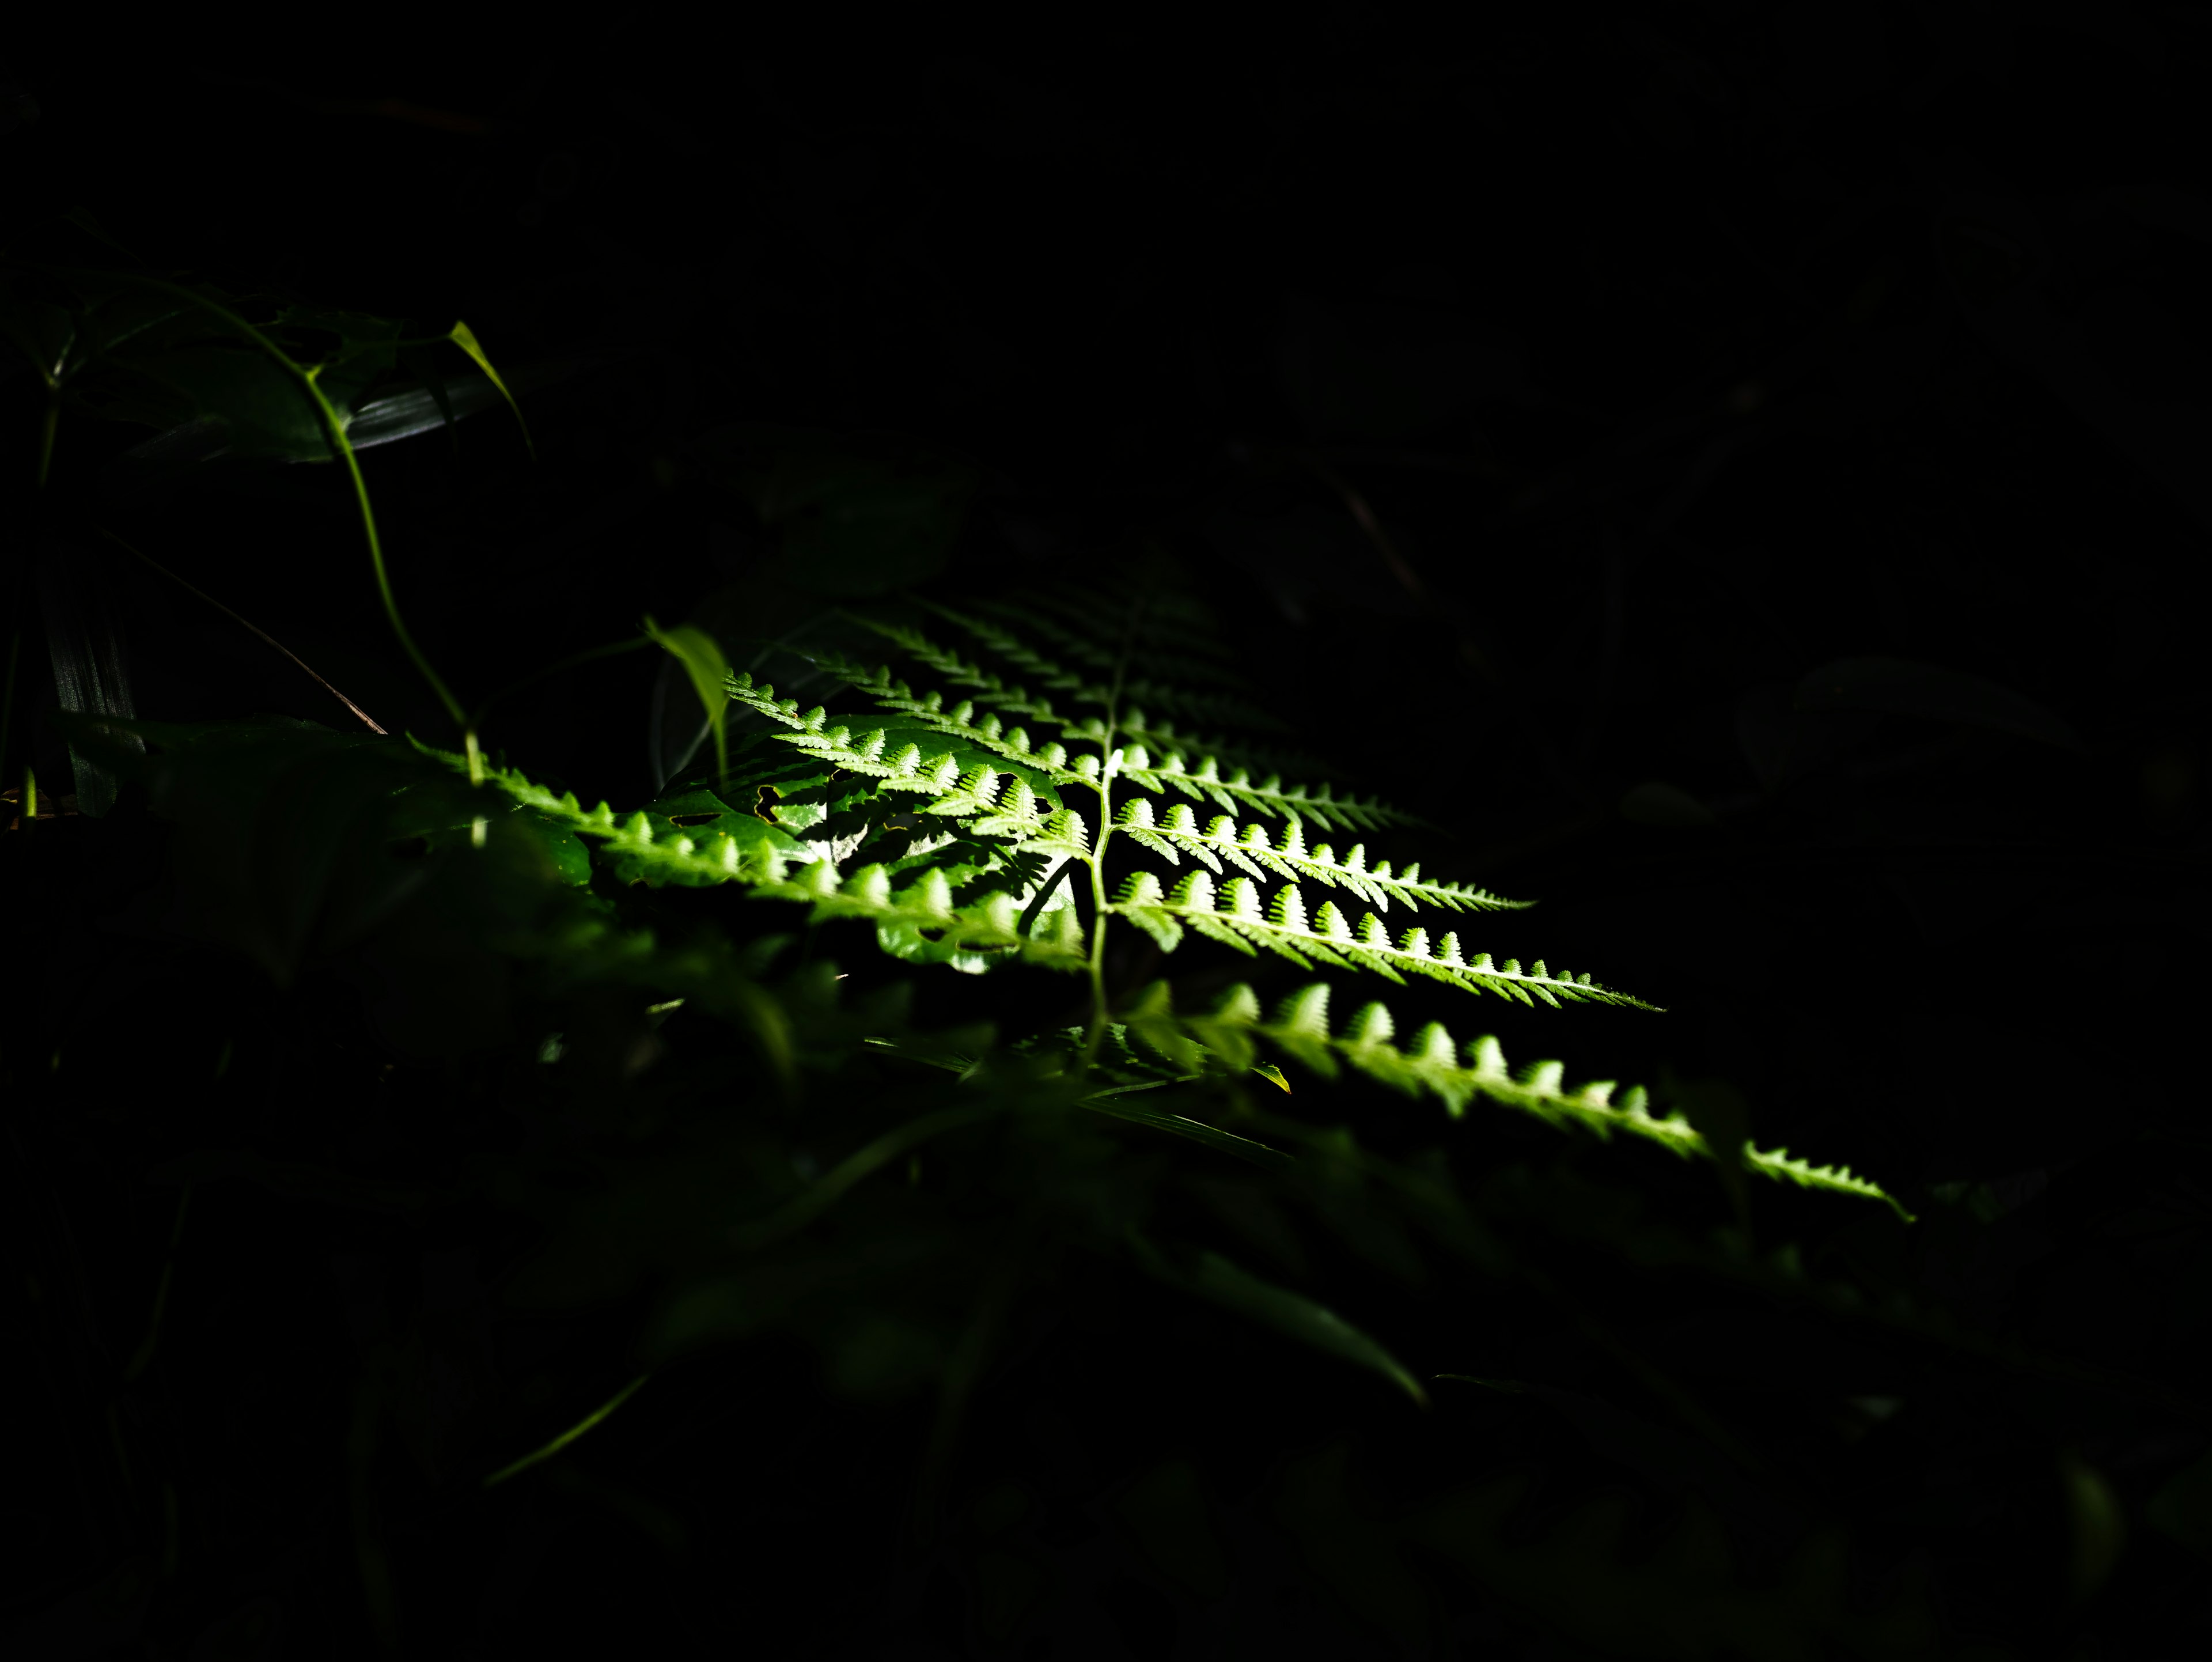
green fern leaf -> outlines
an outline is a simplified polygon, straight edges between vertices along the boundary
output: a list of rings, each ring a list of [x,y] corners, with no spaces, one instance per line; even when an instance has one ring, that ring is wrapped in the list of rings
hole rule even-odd
[[[943,870],[927,868],[913,883],[895,890],[889,872],[880,864],[866,867],[842,879],[827,861],[815,861],[790,877],[779,874],[753,885],[752,896],[809,904],[812,922],[859,916],[878,923],[880,941],[894,956],[932,958],[970,968],[1012,955],[1053,968],[1078,971],[1088,966],[1079,934],[1062,924],[1026,937],[1019,931],[1019,908],[1014,897],[1002,890],[990,892],[967,904],[955,904],[951,883]]]
[[[557,795],[514,770],[483,766],[484,783],[515,807],[526,808],[576,833],[595,840],[621,880],[698,886],[754,880],[780,870],[782,861],[811,857],[805,847],[784,831],[753,816],[734,813],[714,798],[714,805],[723,810],[710,830],[697,838],[674,825],[667,816],[636,812],[618,821],[605,801],[586,812],[569,793]],[[439,750],[410,738],[416,750],[465,776],[469,764],[464,756]]]
[[[859,689],[902,713],[891,716],[833,718],[821,706],[802,712],[793,700],[775,698],[773,686],[755,687],[747,674],[732,675],[725,685],[732,698],[793,730],[780,736],[807,753],[846,768],[935,794],[947,794],[979,762],[1018,773],[1036,789],[1084,782],[1085,776],[1069,766],[1066,746],[1054,740],[1035,745],[1025,728],[1007,728],[996,714],[977,715],[969,702],[945,709],[937,694],[921,700],[884,671],[853,671],[851,676]],[[921,742],[933,736],[955,740],[953,746]],[[942,765],[948,756],[954,763],[949,776]]]
[[[1407,1095],[1433,1095],[1458,1119],[1477,1097],[1527,1112],[1559,1127],[1578,1126],[1607,1141],[1617,1130],[1657,1143],[1680,1157],[1720,1158],[1680,1112],[1654,1117],[1646,1090],[1635,1086],[1616,1098],[1614,1081],[1597,1081],[1568,1091],[1560,1062],[1543,1060],[1511,1071],[1494,1036],[1484,1036],[1470,1044],[1462,1060],[1444,1027],[1431,1022],[1404,1048],[1395,1043],[1395,1021],[1384,1006],[1370,1002],[1338,1033],[1330,1028],[1328,985],[1316,982],[1286,997],[1266,1022],[1249,985],[1232,987],[1209,1016],[1178,1019],[1171,1013],[1168,989],[1164,982],[1146,989],[1136,1017],[1152,1031],[1177,1029],[1237,1069],[1250,1066],[1251,1046],[1231,1042],[1238,1035],[1258,1035],[1324,1078],[1334,1078],[1341,1062]],[[1838,1166],[1815,1166],[1782,1150],[1745,1148],[1742,1165],[1779,1182],[1884,1202],[1910,1221],[1911,1215],[1879,1185]]]
[[[1116,751],[1113,774],[1157,794],[1179,794],[1193,801],[1210,801],[1224,810],[1243,808],[1281,816],[1295,823],[1309,817],[1322,825],[1346,830],[1425,825],[1428,822],[1371,799],[1338,799],[1328,783],[1313,791],[1304,785],[1285,785],[1278,776],[1255,782],[1246,768],[1235,768],[1224,775],[1218,758],[1203,755],[1194,764],[1181,752],[1168,753],[1156,761],[1145,746],[1131,745]]]
[[[1196,618],[1179,612],[1173,599],[1156,592],[1147,597],[1135,631],[1129,627],[1130,606],[1118,597],[1071,590],[1063,595],[1039,594],[1033,607],[990,602],[975,608],[1019,627],[1014,634],[969,613],[927,602],[929,609],[990,644],[1001,638],[1009,642],[1008,662],[1021,666],[1029,639],[1050,642],[1066,662],[1084,664],[1111,680],[1118,674],[1124,698],[1194,719],[1225,723],[1245,730],[1288,732],[1291,725],[1249,698],[1244,680],[1228,667],[1219,636]],[[1192,689],[1193,681],[1204,680],[1222,690],[1210,694]],[[1064,622],[1041,615],[1047,609],[1061,612]]]
[[[1019,626],[1035,639],[1051,642],[1070,661],[1088,663],[1109,673],[1125,664],[1185,685],[1201,683],[1234,691],[1249,691],[1246,681],[1235,670],[1217,625],[1193,596],[1156,584],[1144,593],[1138,629],[1129,627],[1131,609],[1126,593],[1112,593],[1072,583],[1036,591],[1019,602],[991,599],[974,603],[969,610]],[[1288,725],[1269,715],[1267,720],[1286,729]]]
[[[934,724],[947,735],[976,734],[975,703],[1020,718],[1055,727],[1066,741],[1088,741],[1105,748],[1122,736],[1164,757],[1182,757],[1185,769],[1210,756],[1216,765],[1295,769],[1302,758],[1222,740],[1195,740],[1146,719],[1139,698],[1170,706],[1191,706],[1165,686],[1126,683],[1118,697],[1131,707],[1109,727],[1096,715],[1080,715],[1029,692],[1026,684],[1010,684],[977,662],[946,650],[915,629],[859,618],[954,685],[973,690],[973,699],[947,709],[939,692],[916,693],[885,669],[842,661],[831,667],[884,707]],[[1027,648],[1008,654],[1042,685],[1101,711],[1114,709],[1118,698],[1111,687],[1090,684]],[[1202,713],[1252,726],[1268,724],[1264,714],[1242,706],[1207,703]],[[1012,639],[1004,631],[980,627],[994,642]]]
[[[1226,815],[1216,816],[1201,831],[1188,803],[1174,803],[1158,819],[1151,799],[1139,797],[1123,804],[1115,830],[1175,864],[1186,851],[1218,876],[1226,861],[1256,879],[1270,874],[1293,880],[1307,877],[1330,886],[1342,886],[1371,904],[1386,910],[1393,896],[1408,904],[1423,903],[1455,910],[1523,910],[1535,903],[1505,899],[1466,886],[1420,880],[1418,865],[1394,876],[1387,861],[1368,868],[1364,845],[1357,845],[1340,859],[1328,843],[1309,852],[1301,822],[1291,820],[1279,844],[1272,844],[1266,826],[1253,823],[1240,827]]]
[[[1068,714],[903,625],[858,618],[955,685],[973,690],[973,697],[947,707],[940,692],[917,693],[884,667],[871,670],[854,661],[825,662],[858,691],[926,729],[1042,769],[1054,783],[1101,782],[1095,758],[1086,757],[1071,767],[1065,742],[1034,743],[1025,728],[1006,728],[1001,712],[1056,728],[1065,738],[1108,747],[1119,730],[1096,718]],[[1115,748],[1108,770],[1157,793],[1176,792],[1232,810],[1237,807],[1346,829],[1425,825],[1425,821],[1374,800],[1338,799],[1330,786],[1285,785],[1279,774],[1255,782],[1248,766],[1225,765],[1218,754],[1168,748],[1157,759],[1142,742]],[[755,688],[747,675],[733,675],[726,685],[731,697],[797,731],[786,736],[813,754],[863,771],[885,764],[883,750],[872,738],[886,725],[878,720],[869,733],[830,728],[823,710],[799,711],[795,700],[777,700],[772,687]],[[1116,695],[1111,688],[1088,684],[1033,653],[1023,651],[1019,661],[1048,676],[1046,684],[1103,709],[1111,709]],[[978,624],[996,640],[1005,633]]]
[[[965,702],[971,720],[977,703],[1016,717],[1063,729],[1079,725],[1082,716],[1062,712],[1049,698],[1032,696],[1025,685],[1012,685],[975,661],[939,646],[916,630],[863,618],[854,620],[888,638],[952,686],[970,690],[974,697]],[[825,659],[823,665],[885,707],[926,718],[937,715],[942,705],[942,694],[916,695],[905,683],[894,679],[886,666],[872,670],[854,661],[836,657]],[[1048,679],[1053,689],[1077,695],[1085,702],[1105,705],[1110,698],[1104,688],[1087,687],[1075,678],[1054,670]]]
[[[1394,942],[1373,913],[1366,914],[1356,931],[1332,902],[1325,902],[1310,922],[1296,884],[1285,885],[1264,911],[1251,879],[1231,879],[1217,897],[1210,874],[1201,870],[1185,876],[1172,893],[1154,898],[1149,891],[1127,903],[1153,915],[1164,914],[1206,935],[1249,954],[1260,947],[1306,966],[1315,962],[1368,970],[1401,985],[1406,974],[1417,974],[1471,991],[1492,992],[1529,1004],[1597,1002],[1649,1009],[1658,1008],[1592,983],[1587,975],[1555,974],[1540,960],[1526,971],[1515,959],[1497,965],[1486,953],[1465,959],[1455,932],[1431,947],[1425,929],[1409,928]],[[1116,902],[1109,910],[1121,911],[1124,902]]]

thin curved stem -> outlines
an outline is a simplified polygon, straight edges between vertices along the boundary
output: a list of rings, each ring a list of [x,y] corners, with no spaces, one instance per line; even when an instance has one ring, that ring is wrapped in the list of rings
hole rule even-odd
[[[317,384],[320,366],[312,369],[299,364],[263,332],[226,307],[179,283],[131,273],[96,273],[104,278],[131,283],[167,293],[209,312],[259,348],[299,382],[312,405],[331,449],[345,462],[360,509],[374,575],[388,619],[404,649],[463,733],[472,784],[483,783],[482,761],[475,728],[457,699],[413,640],[397,606],[372,507],[357,459],[335,411]],[[71,271],[64,275],[88,276],[96,274]]]
[[[388,732],[361,707],[276,640],[244,618],[103,527],[94,522],[92,528],[117,544],[158,573],[173,581],[267,642],[287,657],[335,697],[374,732],[382,736]]]
[[[988,1102],[978,1105],[963,1104],[920,1117],[874,1140],[825,1173],[775,1212],[732,1230],[730,1244],[743,1250],[758,1250],[805,1227],[864,1178],[935,1135],[967,1125],[1002,1111],[1002,1104]]]

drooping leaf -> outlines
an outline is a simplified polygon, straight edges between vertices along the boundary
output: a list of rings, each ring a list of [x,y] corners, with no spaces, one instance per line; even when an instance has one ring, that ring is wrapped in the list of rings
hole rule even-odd
[[[1882,658],[1838,659],[1807,674],[1797,686],[1796,703],[1808,710],[1858,709],[1946,721],[2007,732],[2069,750],[2082,751],[2081,741],[2070,726],[2018,691],[1970,673],[1920,663]]]
[[[1153,1275],[1306,1345],[1383,1375],[1423,1407],[1428,1406],[1428,1396],[1418,1380],[1382,1345],[1322,1305],[1245,1270],[1219,1254],[1200,1251],[1186,1264],[1179,1264],[1132,1227],[1127,1237],[1139,1263]]]
[[[663,631],[648,615],[644,621],[645,632],[682,664],[705,711],[715,742],[718,779],[729,773],[725,713],[729,700],[724,686],[731,675],[719,643],[706,632],[690,625],[679,625]]]

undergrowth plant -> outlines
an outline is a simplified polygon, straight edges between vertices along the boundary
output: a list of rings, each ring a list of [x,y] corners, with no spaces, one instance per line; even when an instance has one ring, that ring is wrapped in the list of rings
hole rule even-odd
[[[120,386],[97,411],[161,429],[284,427],[258,454],[347,468],[392,628],[454,721],[442,742],[272,716],[192,724],[142,719],[83,676],[61,717],[84,780],[133,781],[173,826],[173,927],[258,963],[280,987],[324,965],[384,989],[387,1038],[412,1054],[499,1051],[545,1083],[541,1117],[583,1128],[571,1141],[484,1154],[466,1172],[370,1181],[203,1151],[152,1173],[184,1190],[224,1178],[416,1207],[484,1191],[544,1232],[502,1294],[510,1309],[579,1308],[650,1290],[629,1386],[560,1436],[518,1449],[512,1418],[405,1435],[422,1467],[493,1488],[550,1458],[660,1369],[716,1346],[780,1330],[803,1336],[848,1397],[937,1396],[915,1513],[923,1536],[954,1458],[960,1422],[1018,1304],[1071,1249],[1102,1255],[1381,1376],[1425,1406],[1428,1387],[1386,1342],[1250,1257],[1257,1246],[1165,1238],[1154,1219],[1176,1170],[1148,1129],[1253,1169],[1230,1225],[1301,1204],[1395,1264],[1417,1239],[1476,1274],[1556,1291],[1523,1227],[1571,1235],[1645,1264],[1678,1264],[1820,1311],[1878,1320],[2026,1367],[2062,1367],[1893,1296],[1883,1305],[1734,1231],[1699,1239],[1566,1178],[1494,1183],[1480,1202],[1443,1153],[1395,1161],[1292,1112],[1328,1081],[1359,1076],[1442,1111],[1468,1148],[1483,1142],[1478,1103],[1531,1117],[1571,1136],[1621,1137],[1717,1166],[1739,1203],[1746,1175],[1909,1212],[1850,1169],[1755,1146],[1641,1086],[1570,1082],[1559,1060],[1510,1065],[1494,1036],[1462,1041],[1440,1020],[1407,1032],[1376,983],[1540,1006],[1654,1007],[1577,972],[1495,954],[1482,922],[1521,902],[1371,852],[1416,819],[1403,807],[1344,793],[1285,746],[1296,725],[1255,706],[1200,606],[1157,547],[1080,585],[971,596],[918,588],[830,608],[801,638],[776,622],[732,637],[654,622],[588,656],[659,644],[684,667],[713,747],[652,801],[618,810],[479,741],[491,700],[468,714],[405,632],[354,449],[459,394],[410,350],[445,339],[498,380],[465,326],[410,343],[397,323],[288,305],[268,322],[210,286],[51,264],[14,275],[7,321],[51,389],[42,481],[64,404],[103,377]],[[1316,977],[1267,1005],[1248,981],[1202,1000],[1161,976],[1124,988],[1109,972],[1123,938],[1184,964],[1186,953],[1279,959]],[[356,1425],[416,1425],[421,1361],[395,1342],[359,1385]],[[356,1510],[366,1595],[389,1642],[399,1629],[366,1511]],[[1076,1019],[1024,1024],[1016,978],[1064,977]],[[885,971],[850,978],[830,957],[871,935]],[[1686,1403],[1682,1415],[1723,1449],[1741,1448]],[[681,1038],[702,1061],[656,1063]],[[133,1368],[155,1354],[158,1306]]]
[[[853,613],[851,620],[892,648],[921,685],[830,650],[814,661],[874,709],[838,716],[732,673],[721,691],[775,724],[705,787],[627,816],[550,791],[508,768],[486,770],[487,785],[545,824],[579,837],[628,881],[738,886],[753,896],[806,905],[811,923],[854,917],[875,924],[878,949],[901,960],[976,974],[1018,964],[1087,977],[1091,1009],[1083,1029],[1012,1036],[1011,1054],[1052,1057],[1051,1072],[1075,1082],[1078,1103],[1271,1164],[1278,1153],[1200,1122],[1133,1104],[1134,1093],[1255,1070],[1281,1079],[1261,1049],[1329,1077],[1345,1063],[1402,1092],[1438,1099],[1455,1118],[1477,1098],[1608,1136],[1616,1130],[1708,1160],[1717,1152],[1680,1111],[1655,1117],[1647,1091],[1605,1081],[1568,1090],[1558,1061],[1510,1070],[1494,1037],[1461,1047],[1438,1021],[1400,1043],[1391,1011],[1376,1001],[1332,1023],[1330,983],[1315,982],[1264,1014],[1249,986],[1239,983],[1204,1013],[1178,1011],[1170,982],[1157,979],[1115,1009],[1103,974],[1109,933],[1118,922],[1143,930],[1167,953],[1192,938],[1404,986],[1410,977],[1523,1003],[1654,1007],[1574,974],[1463,947],[1458,927],[1384,923],[1385,913],[1455,925],[1463,916],[1526,905],[1326,841],[1414,822],[1402,809],[1282,777],[1274,755],[1246,740],[1187,734],[1176,723],[1278,726],[1244,700],[1200,616],[1158,575],[1121,596],[1073,590],[963,609],[921,599],[913,608],[959,643],[944,646],[917,624]],[[1729,1157],[1764,1177],[1888,1202],[1880,1187],[1844,1170],[1744,1146]],[[989,1052],[945,1065],[973,1080]],[[470,759],[416,744],[463,773]]]

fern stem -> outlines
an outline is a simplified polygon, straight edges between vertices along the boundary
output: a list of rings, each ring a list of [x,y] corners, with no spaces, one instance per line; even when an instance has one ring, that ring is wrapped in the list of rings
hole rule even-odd
[[[1105,881],[1105,854],[1115,831],[1110,793],[1120,734],[1119,700],[1146,603],[1141,598],[1132,609],[1105,701],[1097,782],[1099,831],[1088,860],[1093,898],[1094,921],[1089,967],[1094,1003],[1083,1062],[1086,1070],[1096,1062],[1107,1026],[1109,1011],[1104,978],[1104,954],[1110,911]]]

